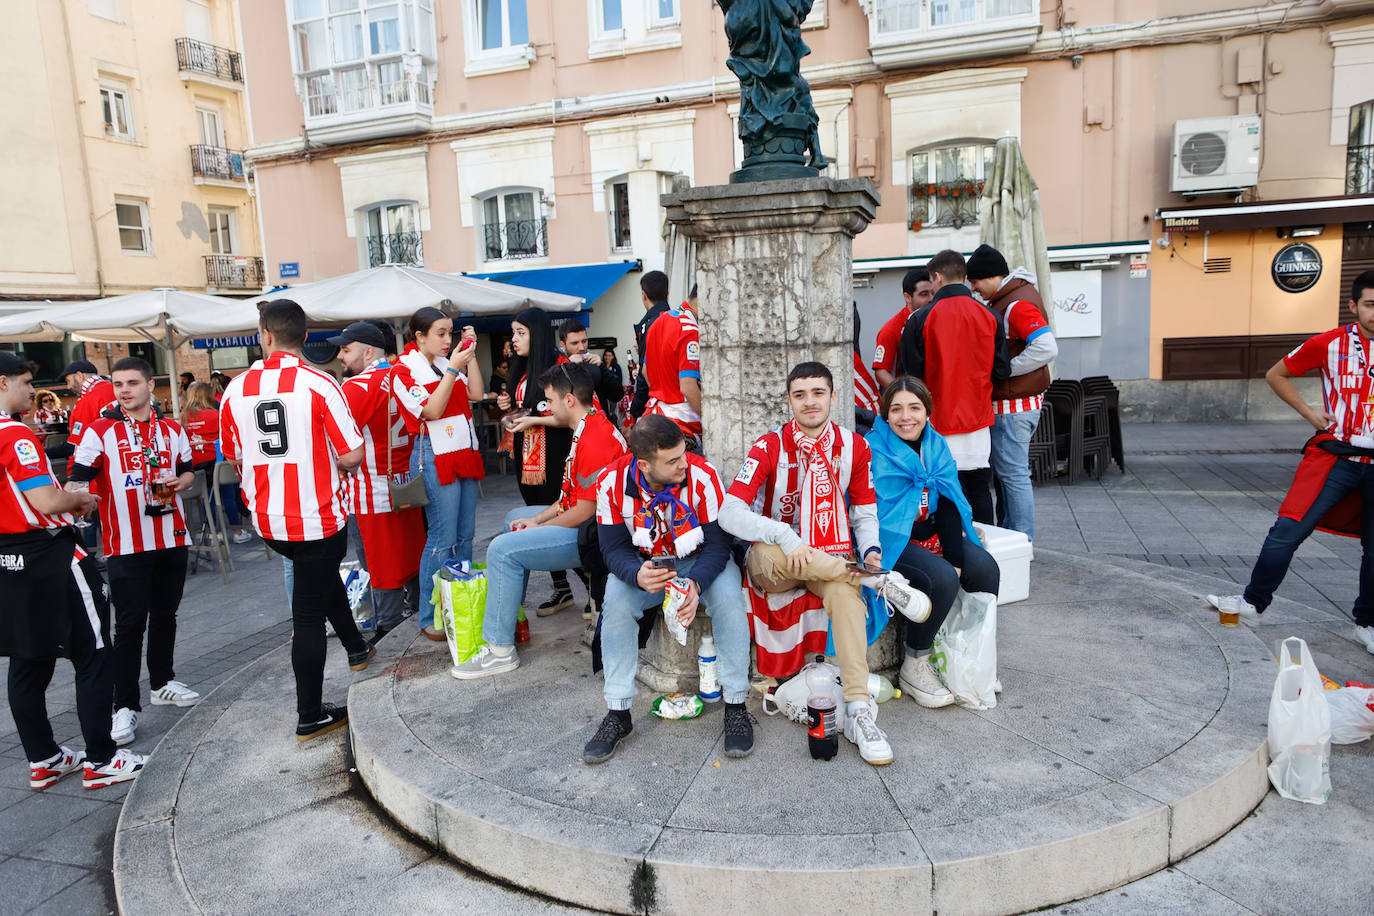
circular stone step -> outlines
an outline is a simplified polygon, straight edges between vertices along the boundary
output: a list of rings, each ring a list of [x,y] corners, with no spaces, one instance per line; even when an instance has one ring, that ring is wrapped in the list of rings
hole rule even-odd
[[[1267,791],[1265,725],[1274,660],[1248,628],[1221,628],[1199,597],[1208,580],[1139,571],[1037,547],[1031,598],[999,611],[999,676],[1006,690],[993,710],[923,709],[904,697],[882,705],[879,720],[895,751],[891,766],[869,767],[847,741],[831,762],[810,760],[804,728],[783,718],[759,718],[754,754],[740,761],[722,755],[720,706],[689,722],[663,722],[648,715],[645,693],[634,702],[635,730],[603,766],[584,766],[580,751],[604,713],[601,676],[593,676],[576,613],[540,620],[515,672],[472,683],[449,678],[447,648],[420,639],[385,676],[353,685],[349,700],[354,753],[361,778],[376,799],[402,826],[459,861],[519,887],[582,906],[623,913],[833,912],[836,900],[861,900],[866,910],[945,914],[1019,912],[1088,896],[1152,873],[1212,842],[1251,812]]]

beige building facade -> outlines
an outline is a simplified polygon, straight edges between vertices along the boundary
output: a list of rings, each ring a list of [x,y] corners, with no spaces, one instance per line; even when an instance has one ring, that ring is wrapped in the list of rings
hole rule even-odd
[[[0,129],[8,139],[4,149],[8,212],[0,224],[0,298],[15,306],[31,300],[113,296],[162,286],[235,295],[255,293],[263,288],[260,224],[244,148],[251,143],[237,0],[13,0],[0,63],[10,102],[0,108]],[[49,345],[28,345],[42,364],[56,360]],[[105,348],[88,348],[100,362]]]
[[[1362,105],[1374,98],[1374,2],[1351,0],[1036,3],[1032,0],[815,0],[802,27],[812,52],[805,62],[832,176],[871,178],[882,198],[877,220],[853,244],[865,352],[882,322],[899,308],[901,274],[943,247],[971,251],[980,241],[975,199],[993,143],[1017,136],[1037,181],[1054,271],[1063,375],[1165,380],[1173,340],[1268,337],[1317,332],[1337,321],[1339,278],[1362,248],[1348,242],[1374,214],[1359,196],[1374,190],[1358,172]],[[269,284],[304,282],[391,260],[442,270],[533,278],[550,269],[629,262],[641,269],[662,268],[667,251],[658,196],[676,182],[723,184],[739,163],[737,91],[719,8],[683,0],[285,0],[242,5],[254,145],[249,150],[259,186]],[[1265,286],[1270,260],[1324,197],[1354,200],[1335,217],[1324,211],[1314,246],[1326,260],[1320,282],[1300,293]],[[1246,232],[1268,236],[1242,245],[1207,229],[1165,231],[1165,212],[1191,207],[1229,208],[1266,201],[1298,202]],[[617,339],[623,357],[641,308],[633,270],[592,301],[591,335]]]

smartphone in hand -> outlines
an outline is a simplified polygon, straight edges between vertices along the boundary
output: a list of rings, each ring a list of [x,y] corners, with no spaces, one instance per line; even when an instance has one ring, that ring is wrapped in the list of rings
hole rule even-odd
[[[655,556],[650,559],[651,566],[656,569],[668,569],[676,572],[676,557],[672,556]]]

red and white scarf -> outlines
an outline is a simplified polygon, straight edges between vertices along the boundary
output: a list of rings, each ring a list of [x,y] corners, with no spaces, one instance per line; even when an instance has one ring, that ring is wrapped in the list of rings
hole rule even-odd
[[[833,463],[840,459],[843,445],[835,424],[829,422],[819,438],[813,439],[803,434],[793,419],[782,428],[782,442],[791,459],[787,463],[787,492],[800,494],[799,532],[809,546],[830,554],[849,556],[852,550],[846,503]]]

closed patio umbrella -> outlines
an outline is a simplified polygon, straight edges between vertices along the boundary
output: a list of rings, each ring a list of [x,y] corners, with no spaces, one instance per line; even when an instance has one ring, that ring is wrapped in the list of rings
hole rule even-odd
[[[1011,268],[1023,267],[1035,274],[1037,289],[1046,305],[1052,330],[1055,323],[1048,252],[1037,185],[1024,158],[1019,141],[1012,137],[1004,137],[996,142],[992,162],[985,176],[985,184],[979,203],[979,215],[982,242],[996,248],[1004,257]]]

